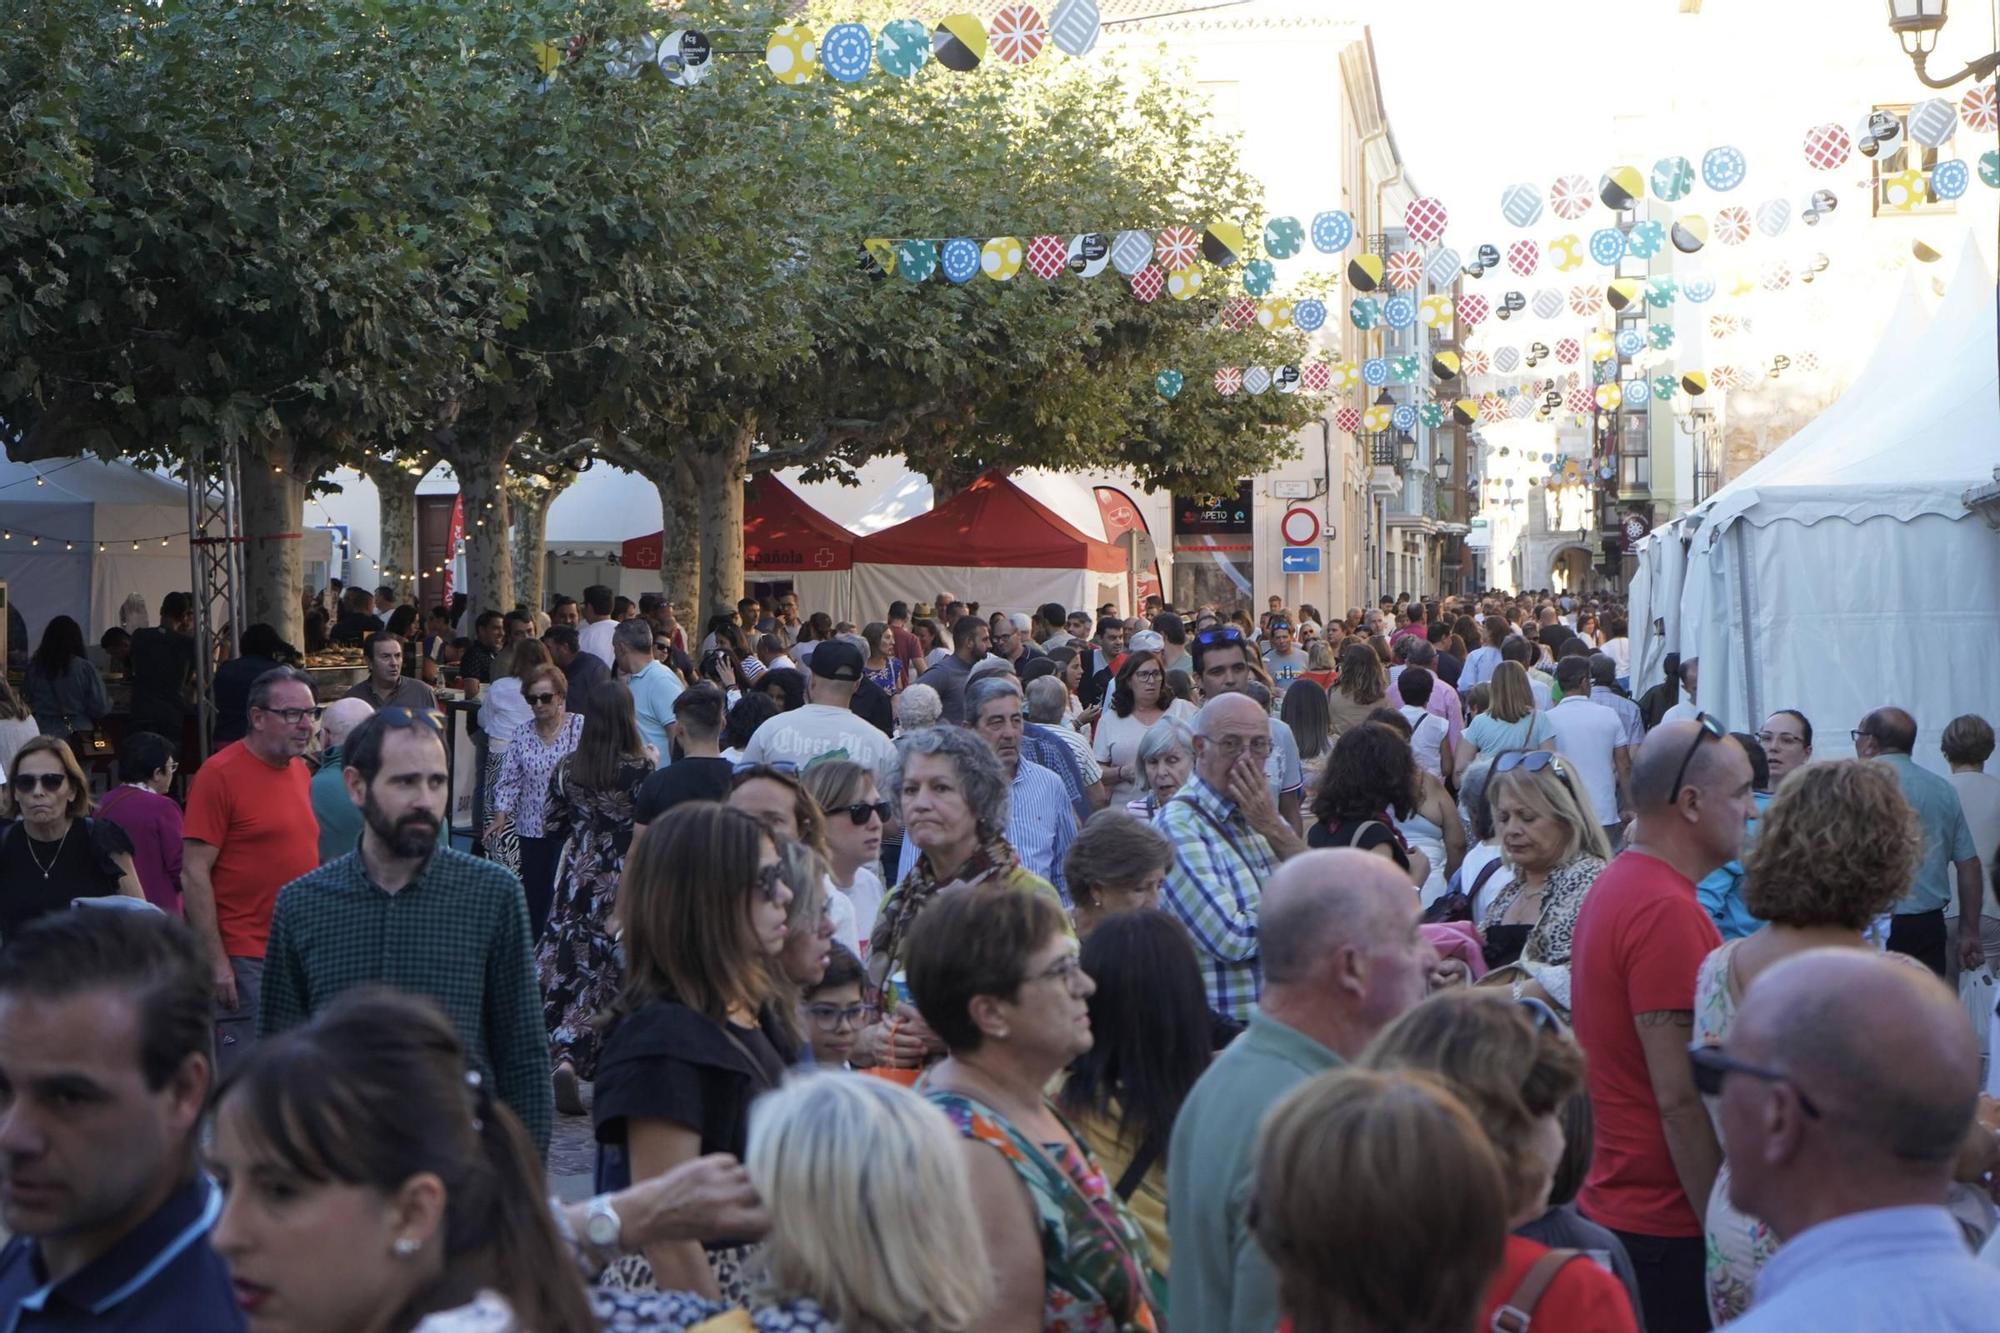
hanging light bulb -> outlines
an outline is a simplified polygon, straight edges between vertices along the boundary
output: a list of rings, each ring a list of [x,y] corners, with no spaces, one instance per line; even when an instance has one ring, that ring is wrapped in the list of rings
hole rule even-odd
[[[164,548],[169,545],[169,538],[164,536],[160,540],[160,546]]]
[[[74,548],[73,542],[69,542],[65,541],[65,552],[72,552]]]
[[[132,543],[132,550],[137,551],[140,549],[140,545],[139,541],[135,540]]]
[[[30,540],[31,547],[39,547],[39,536],[31,537],[31,542]]]
[[[105,543],[99,541],[98,546],[98,553],[104,553],[106,549]]]
[[[36,474],[36,483],[38,487],[46,485],[45,477],[40,474]]]

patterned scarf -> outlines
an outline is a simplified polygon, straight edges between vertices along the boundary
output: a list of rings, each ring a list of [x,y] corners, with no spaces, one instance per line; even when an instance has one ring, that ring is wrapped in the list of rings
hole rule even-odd
[[[955,880],[940,886],[927,854],[920,854],[908,875],[891,890],[881,907],[870,941],[870,975],[876,990],[901,963],[900,952],[918,916],[942,890],[968,886],[996,877],[1004,879],[1018,867],[1016,854],[1003,836],[996,836],[977,848],[960,868]]]

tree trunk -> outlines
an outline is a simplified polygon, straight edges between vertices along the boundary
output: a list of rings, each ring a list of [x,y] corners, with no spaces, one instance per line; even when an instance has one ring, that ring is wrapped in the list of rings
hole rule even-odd
[[[661,586],[685,624],[696,611],[701,601],[703,541],[699,504],[693,472],[685,453],[678,452],[652,475],[662,506]],[[738,532],[742,528],[738,514]]]
[[[743,516],[744,486],[755,425],[746,422],[721,438],[703,442],[693,453],[691,464],[699,510],[701,561],[701,623],[705,626],[712,616],[731,614],[744,591]]]
[[[508,611],[516,604],[515,579],[508,534],[510,505],[504,482],[512,438],[471,454],[462,454],[453,461],[463,501],[467,592],[474,614],[489,610]]]
[[[532,609],[547,610],[546,601],[547,548],[546,533],[548,515],[553,503],[575,480],[575,474],[564,472],[565,480],[544,484],[518,484],[513,494],[512,553],[518,599]]]
[[[287,642],[303,650],[303,510],[307,485],[292,473],[295,449],[280,441],[267,450],[245,449],[241,457],[239,495],[243,541],[242,554],[244,625],[269,624]]]
[[[416,492],[424,472],[413,472],[403,464],[377,462],[367,467],[365,473],[377,488],[379,513],[378,551],[374,553],[378,567],[378,581],[396,589],[399,597],[414,601],[417,589],[416,527]]]

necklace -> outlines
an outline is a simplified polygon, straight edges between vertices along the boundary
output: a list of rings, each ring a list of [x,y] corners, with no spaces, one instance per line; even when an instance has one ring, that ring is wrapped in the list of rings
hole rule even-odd
[[[23,831],[27,841],[30,854],[45,881],[49,880],[65,846],[69,832],[74,828],[74,821],[65,830],[62,838],[58,843],[56,851],[48,864],[44,866],[35,848],[35,838],[26,834],[25,826]]]

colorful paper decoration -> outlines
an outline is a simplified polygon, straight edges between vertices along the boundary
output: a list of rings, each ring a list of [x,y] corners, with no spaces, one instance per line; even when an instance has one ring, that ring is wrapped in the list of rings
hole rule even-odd
[[[1112,265],[1122,274],[1129,278],[1147,265],[1154,252],[1153,238],[1145,231],[1127,230],[1118,233],[1113,241],[1110,257]]]
[[[1214,379],[1214,386],[1217,393],[1223,396],[1235,395],[1243,387],[1244,373],[1240,368],[1222,368],[1217,370]]]
[[[1723,245],[1736,246],[1747,240],[1751,232],[1752,222],[1747,209],[1733,205],[1719,209],[1715,215],[1712,229],[1715,239]]]
[[[1443,203],[1435,198],[1423,197],[1412,200],[1405,208],[1405,227],[1411,239],[1423,245],[1428,245],[1440,239],[1448,222],[1448,213]]]
[[[1301,382],[1306,392],[1323,393],[1329,391],[1331,380],[1330,368],[1323,362],[1311,362],[1301,368]]]
[[[967,13],[956,13],[940,19],[933,32],[932,49],[934,58],[946,68],[959,73],[974,71],[984,59],[988,48],[988,39],[984,25],[977,16]]]
[[[981,267],[985,276],[992,280],[1004,282],[1014,278],[1022,266],[1024,259],[1024,249],[1018,238],[1008,236],[989,239],[982,248]]]
[[[1845,164],[1852,152],[1852,140],[1847,130],[1837,123],[1828,122],[1814,126],[1805,135],[1803,150],[1807,165],[1818,170],[1834,170]]]
[[[1371,330],[1381,321],[1381,304],[1369,296],[1356,297],[1350,304],[1349,311],[1350,323],[1357,329],[1365,332]]]
[[[1557,179],[1551,186],[1549,192],[1549,206],[1559,218],[1572,221],[1582,217],[1588,212],[1594,201],[1591,183],[1587,178],[1579,175],[1565,175]]]
[[[1572,313],[1581,316],[1591,316],[1597,314],[1602,308],[1603,295],[1598,287],[1587,285],[1579,285],[1571,288],[1569,296],[1569,306]]]
[[[1461,369],[1461,357],[1457,352],[1449,350],[1439,350],[1432,353],[1431,372],[1435,378],[1442,382],[1457,378]]]
[[[1591,390],[1587,388],[1577,387],[1568,389],[1565,402],[1567,410],[1573,413],[1590,413],[1596,404]]]
[[[1539,269],[1541,256],[1539,244],[1532,240],[1518,240],[1509,245],[1507,253],[1507,261],[1509,269],[1521,277],[1531,276]]]
[[[1101,15],[1095,0],[1059,0],[1050,16],[1050,38],[1057,49],[1071,56],[1084,56],[1094,48],[1101,31]]]
[[[1205,281],[1203,272],[1198,266],[1168,271],[1167,280],[1167,291],[1175,300],[1184,301],[1191,299],[1198,293]]]
[[[1865,157],[1882,161],[1895,154],[1902,146],[1905,134],[1905,128],[1901,117],[1890,111],[1877,109],[1865,115],[1857,127],[1854,137],[1859,151]]]
[[[1882,177],[1880,184],[1882,204],[1886,208],[1898,211],[1910,211],[1926,200],[1928,184],[1925,174],[1920,170],[1913,168]]]
[[[1649,306],[1661,310],[1672,305],[1678,293],[1679,285],[1677,279],[1669,275],[1660,275],[1648,280],[1646,286],[1646,301]]]
[[[1707,151],[1702,161],[1702,179],[1709,189],[1727,193],[1742,184],[1747,174],[1747,162],[1741,151],[1731,146],[1718,146]]]
[[[1381,257],[1371,253],[1362,253],[1350,261],[1346,271],[1349,284],[1356,290],[1365,293],[1372,292],[1380,288],[1385,272],[1385,263]]]
[[[1910,112],[1908,122],[1908,134],[1916,142],[1927,147],[1937,148],[1951,139],[1957,128],[1958,114],[1952,103],[1942,98],[1932,98],[1917,105]]]
[[[1581,346],[1574,337],[1563,337],[1556,342],[1554,352],[1556,359],[1561,363],[1567,365],[1575,364],[1581,355]]]
[[[1323,326],[1327,313],[1325,304],[1317,299],[1309,298],[1296,302],[1293,311],[1293,321],[1300,330],[1308,332],[1316,331]]]
[[[1469,327],[1475,327],[1484,322],[1490,312],[1489,304],[1484,297],[1476,294],[1465,295],[1457,304],[1457,318]]]
[[[1519,366],[1519,353],[1517,348],[1508,345],[1495,348],[1492,354],[1494,370],[1500,374],[1512,374]]]
[[[1664,247],[1666,239],[1666,227],[1660,221],[1648,219],[1639,222],[1630,228],[1626,235],[1626,249],[1628,254],[1636,258],[1649,259],[1658,254]]]
[[[1418,406],[1418,418],[1426,428],[1436,429],[1442,426],[1445,420],[1445,410],[1442,404],[1437,402],[1427,402]]]
[[[1422,373],[1422,359],[1414,355],[1403,355],[1391,359],[1390,364],[1391,377],[1396,383],[1407,384],[1414,383]]]
[[[1479,403],[1471,398],[1461,398],[1452,403],[1452,419],[1458,426],[1471,426],[1479,420]]]
[[[979,244],[971,238],[949,238],[940,249],[941,266],[947,280],[955,284],[962,284],[968,281],[981,270],[981,252]]]
[[[1031,4],[1008,4],[994,18],[990,31],[991,49],[995,57],[1004,63],[1017,66],[1026,65],[1038,56],[1049,36],[1047,26],[1039,10]]]
[[[1263,296],[1269,293],[1275,281],[1275,266],[1268,260],[1258,259],[1247,262],[1243,267],[1242,282],[1244,290],[1252,296]]]
[[[1624,232],[1614,227],[1605,227],[1592,233],[1589,243],[1589,253],[1592,260],[1603,267],[1615,266],[1624,256],[1626,251],[1626,238]]]
[[[1595,392],[1595,402],[1598,408],[1605,411],[1617,411],[1622,403],[1623,396],[1619,385],[1615,383],[1598,386]]]
[[[1515,419],[1524,419],[1533,413],[1535,406],[1535,400],[1527,394],[1523,393],[1514,397],[1508,407],[1508,414]]]
[[[1068,271],[1083,279],[1096,278],[1109,265],[1110,237],[1103,233],[1084,233],[1072,237],[1066,247],[1065,260]]]
[[[1679,385],[1680,389],[1691,397],[1699,397],[1707,392],[1709,385],[1707,374],[1697,370],[1683,372],[1680,378]]]
[[[1993,83],[1984,82],[1973,85],[1962,97],[1959,104],[1959,113],[1967,129],[1977,134],[1990,134],[2000,127],[2000,98],[1996,98],[1996,89]]]
[[[888,238],[864,238],[863,245],[865,251],[885,276],[893,276],[897,266],[895,243]]]
[[[931,57],[931,36],[929,30],[919,21],[912,19],[898,19],[884,25],[876,38],[876,60],[884,72],[896,78],[907,79],[915,77],[928,64]]]
[[[1026,266],[1031,273],[1046,280],[1051,280],[1060,275],[1066,268],[1068,256],[1068,246],[1062,237],[1043,233],[1030,239],[1026,252]]]
[[[1669,373],[1662,373],[1654,376],[1651,382],[1652,397],[1663,401],[1671,399],[1679,387],[1675,377]]]
[[[1280,394],[1294,394],[1298,392],[1301,384],[1301,376],[1298,366],[1282,365],[1274,368],[1271,373],[1272,388]]]
[[[1362,425],[1365,432],[1376,433],[1388,429],[1391,418],[1391,410],[1388,406],[1371,405],[1362,411]]]
[[[1759,283],[1762,289],[1768,292],[1782,291],[1790,285],[1792,275],[1789,266],[1781,260],[1775,260],[1768,265],[1760,276]]]
[[[1416,321],[1416,307],[1411,298],[1405,295],[1397,295],[1388,299],[1383,306],[1383,320],[1392,329],[1400,330],[1410,327]]]
[[[1490,356],[1483,350],[1473,350],[1466,353],[1464,357],[1464,368],[1466,374],[1475,376],[1490,373]]]
[[[1964,162],[1957,158],[1938,163],[1932,170],[1930,180],[1931,192],[1941,201],[1956,200],[1964,194],[1969,185],[1970,173]]]
[[[1642,197],[1645,186],[1644,179],[1636,168],[1628,165],[1615,167],[1606,172],[1599,180],[1599,197],[1605,206],[1615,212],[1630,208]]]
[[[657,67],[671,85],[683,88],[693,87],[704,81],[714,68],[712,45],[706,35],[698,30],[684,29],[671,32],[658,45],[655,56]]]
[[[1246,239],[1240,226],[1232,222],[1217,221],[1208,224],[1201,241],[1201,252],[1208,261],[1218,267],[1229,267],[1235,265],[1246,249]]]
[[[1458,251],[1445,246],[1432,254],[1426,268],[1427,275],[1435,287],[1447,287],[1460,276],[1462,264]]]
[[[1419,305],[1419,320],[1428,328],[1436,329],[1450,323],[1454,314],[1454,306],[1450,297],[1442,294],[1434,294],[1423,297]]]
[[[1363,362],[1361,369],[1362,382],[1372,388],[1380,388],[1388,382],[1390,373],[1387,359],[1382,357],[1372,357]]]
[[[1570,272],[1580,267],[1583,261],[1584,249],[1579,237],[1573,233],[1560,236],[1549,243],[1547,254],[1548,261],[1560,272]]]
[[[1350,435],[1359,433],[1362,425],[1361,412],[1353,406],[1343,406],[1335,412],[1335,422],[1336,428]]]
[[[936,248],[929,240],[915,239],[900,242],[896,248],[897,267],[900,275],[910,282],[922,282],[927,280],[936,272],[939,260]]]
[[[1981,155],[1978,165],[1978,172],[1981,182],[1991,188],[2000,188],[2000,150],[1989,150]]]
[[[1312,239],[1316,249],[1324,253],[1338,253],[1346,249],[1353,239],[1354,231],[1352,220],[1344,210],[1330,210],[1315,215],[1312,222]]]
[[[874,60],[874,42],[868,28],[861,23],[845,22],[834,25],[827,31],[821,47],[821,66],[827,75],[838,82],[857,83],[866,77]]]
[[[1682,253],[1690,254],[1698,252],[1707,242],[1710,233],[1706,219],[1695,213],[1680,217],[1674,224],[1670,233],[1672,242],[1676,249]]]
[[[1644,292],[1644,284],[1637,278],[1619,278],[1611,281],[1605,288],[1605,302],[1613,311],[1621,311],[1632,307],[1643,300]]]
[[[1397,405],[1391,412],[1390,424],[1393,429],[1407,433],[1415,429],[1418,423],[1418,417],[1414,405]]]
[[[1263,394],[1271,387],[1272,377],[1268,369],[1261,367],[1251,367],[1245,370],[1243,377],[1243,387],[1246,392],[1254,396]]]
[[[1541,191],[1533,185],[1526,183],[1517,183],[1504,188],[1502,196],[1502,213],[1507,222],[1517,227],[1531,226],[1540,219],[1543,207]]]
[[[1158,263],[1169,272],[1192,268],[1200,259],[1200,238],[1190,226],[1174,225],[1162,229],[1154,239]]]
[[[1360,371],[1358,366],[1351,362],[1339,361],[1336,356],[1336,363],[1329,369],[1333,382],[1333,387],[1336,392],[1349,392],[1360,385]]]
[[[1627,327],[1619,329],[1614,337],[1614,348],[1620,357],[1629,358],[1638,354],[1643,348],[1643,337],[1636,328]]]
[[[1143,303],[1151,303],[1163,292],[1165,284],[1165,273],[1159,268],[1149,263],[1130,276],[1130,285],[1134,297]]]
[[[1650,179],[1650,186],[1655,197],[1663,201],[1674,202],[1686,196],[1693,186],[1695,178],[1694,168],[1685,156],[1674,155],[1660,158],[1654,165]]]
[[[1555,289],[1540,289],[1533,295],[1531,308],[1536,317],[1547,320],[1558,317],[1564,309],[1564,299],[1562,293]]]
[[[1400,291],[1415,289],[1421,280],[1425,266],[1423,256],[1415,251],[1397,251],[1388,256],[1384,268],[1384,279],[1390,287]]]
[[[1765,236],[1774,238],[1786,231],[1791,215],[1791,206],[1788,200],[1781,198],[1772,198],[1759,206],[1756,215],[1756,227]]]
[[[1296,217],[1282,216],[1268,220],[1263,231],[1264,250],[1272,259],[1283,259],[1293,257],[1301,252],[1304,242],[1304,227]]]
[[[1715,280],[1704,274],[1685,275],[1681,280],[1681,295],[1695,305],[1705,303],[1715,295],[1717,288]]]
[[[1288,298],[1272,297],[1258,303],[1255,318],[1257,325],[1267,332],[1280,332],[1292,326],[1294,319],[1294,305]]]
[[[804,25],[787,23],[774,29],[768,41],[766,51],[766,65],[773,77],[782,85],[797,86],[810,82],[817,72],[818,54],[813,30]]]
[[[1163,370],[1156,375],[1154,382],[1157,393],[1164,399],[1171,400],[1177,397],[1184,385],[1184,377],[1179,370]]]

